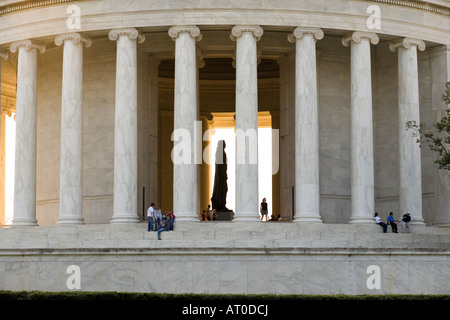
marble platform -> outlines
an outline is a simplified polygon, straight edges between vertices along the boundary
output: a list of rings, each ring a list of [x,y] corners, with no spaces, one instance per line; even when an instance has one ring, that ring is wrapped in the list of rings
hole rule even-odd
[[[147,232],[147,223],[123,224],[98,224],[67,226],[0,228],[0,290],[33,290],[56,291],[78,290],[89,291],[118,291],[137,292],[204,293],[351,294],[450,294],[450,229],[419,226],[412,226],[410,234],[397,233],[382,233],[382,229],[375,224],[319,224],[276,222],[240,222],[211,221],[207,222],[179,222],[175,224],[175,231],[162,232],[162,240],[157,240],[156,232]],[[71,266],[79,267],[80,289],[70,289]],[[378,277],[379,288],[370,287],[374,276]],[[378,274],[371,274],[373,266],[379,270]]]

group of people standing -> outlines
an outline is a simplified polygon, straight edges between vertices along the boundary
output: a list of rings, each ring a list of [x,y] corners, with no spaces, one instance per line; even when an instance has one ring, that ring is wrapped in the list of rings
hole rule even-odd
[[[378,212],[376,212],[374,218],[376,223],[378,224],[383,228],[383,232],[386,233],[388,225],[390,225],[393,233],[398,233],[397,223],[401,221],[395,220],[393,216],[393,212],[390,212],[388,217],[387,219],[387,223],[382,222],[380,217],[378,216]],[[407,213],[403,215],[401,222],[402,224],[402,232],[405,233],[405,232],[409,233],[409,226],[411,219],[410,213],[408,210]]]
[[[208,205],[206,210],[203,210],[201,216],[201,221],[209,221],[213,220],[213,221],[217,220],[217,216],[216,209],[211,210],[211,206],[209,205]]]
[[[164,212],[164,215],[162,215],[161,210],[158,206],[153,203],[152,202],[147,211],[148,227],[148,231],[157,231],[157,236],[158,240],[161,240],[161,232],[166,231],[173,231],[174,229],[175,215],[171,212]]]

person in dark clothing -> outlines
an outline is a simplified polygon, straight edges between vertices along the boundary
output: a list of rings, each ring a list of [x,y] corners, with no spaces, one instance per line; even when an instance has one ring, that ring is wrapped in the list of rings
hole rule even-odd
[[[170,225],[170,223],[168,222],[166,217],[164,217],[162,221],[161,225],[157,232],[158,240],[161,240],[161,232],[165,231],[169,231]]]
[[[395,223],[395,219],[393,217],[393,212],[390,212],[390,213],[387,219],[387,224],[391,226],[393,234],[394,233],[398,233],[397,228],[397,224]]]
[[[403,215],[402,224],[402,232],[405,233],[405,229],[407,229],[407,233],[411,232],[410,231],[409,227],[411,219],[409,210],[407,213]]]
[[[266,203],[266,198],[263,198],[263,199],[260,206],[261,220],[265,219],[266,222],[267,220],[268,212],[267,201]]]

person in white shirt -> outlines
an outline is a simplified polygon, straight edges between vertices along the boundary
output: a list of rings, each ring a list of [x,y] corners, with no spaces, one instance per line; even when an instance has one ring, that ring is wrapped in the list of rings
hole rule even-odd
[[[377,224],[378,224],[383,228],[383,232],[386,233],[387,231],[387,224],[386,224],[382,222],[380,217],[378,216],[378,212],[376,212],[374,218]]]
[[[150,204],[152,205],[148,208],[147,212],[148,224],[148,231],[154,231],[153,226],[154,219],[155,217],[154,208],[155,204],[153,203]]]

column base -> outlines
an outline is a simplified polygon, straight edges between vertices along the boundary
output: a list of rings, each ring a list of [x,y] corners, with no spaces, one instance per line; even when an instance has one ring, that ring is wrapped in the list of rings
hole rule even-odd
[[[11,225],[11,227],[22,226],[38,226],[37,221],[36,219],[22,219],[18,218],[20,219],[13,219]]]
[[[441,227],[439,228],[443,227],[442,228],[446,227],[450,227],[450,221],[444,221],[440,222],[432,223],[432,226],[435,227]]]
[[[233,221],[238,222],[244,221],[247,222],[261,221],[260,218],[259,214],[252,212],[250,213],[242,213],[236,214],[235,212],[234,216]]]
[[[316,215],[298,215],[300,216],[295,215],[293,221],[291,222],[309,223],[323,223],[322,219]]]
[[[139,223],[140,221],[136,215],[136,217],[128,215],[117,215],[113,216],[110,222],[112,224],[131,223]]]
[[[176,220],[174,221],[179,222],[198,222],[201,220],[197,217],[188,217],[184,216],[186,217],[181,216],[181,217],[178,215],[176,215]]]
[[[355,218],[350,217],[349,223],[352,224],[372,224],[376,223],[374,218],[372,217],[353,217]]]
[[[78,216],[68,216],[64,217],[60,217],[56,223],[58,225],[72,224],[76,224],[80,225],[85,224],[83,218]]]

